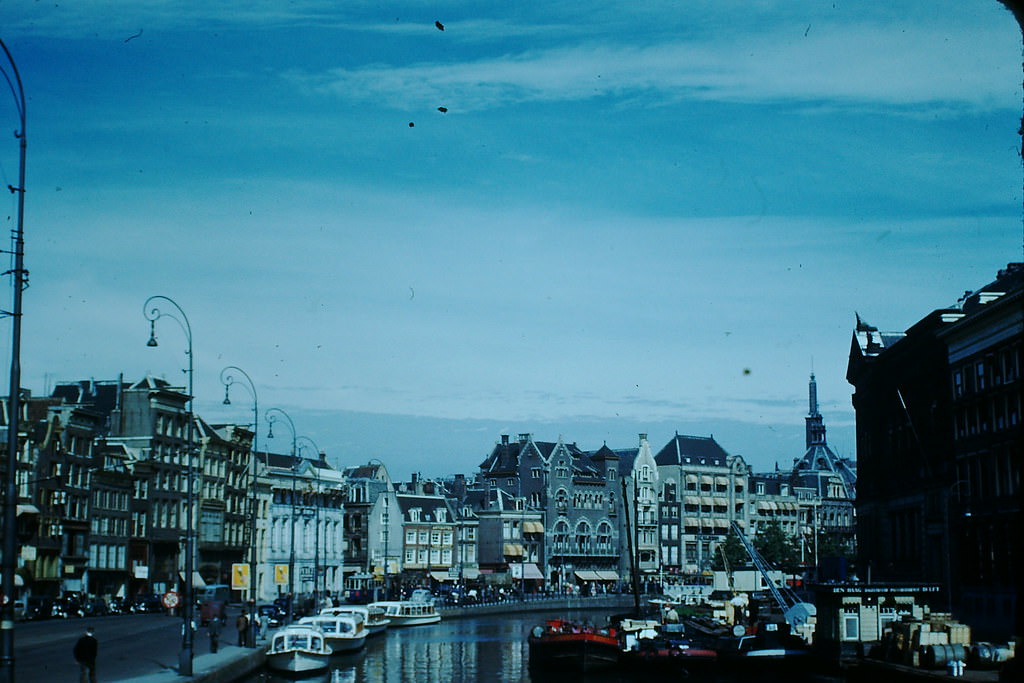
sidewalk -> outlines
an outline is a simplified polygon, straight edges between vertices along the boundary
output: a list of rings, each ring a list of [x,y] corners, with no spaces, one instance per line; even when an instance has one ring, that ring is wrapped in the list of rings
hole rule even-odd
[[[266,642],[260,642],[258,648],[245,648],[237,646],[222,646],[217,653],[204,653],[193,656],[193,676],[180,676],[174,668],[125,679],[119,679],[119,683],[230,683],[253,671],[262,668],[266,658],[265,654]]]

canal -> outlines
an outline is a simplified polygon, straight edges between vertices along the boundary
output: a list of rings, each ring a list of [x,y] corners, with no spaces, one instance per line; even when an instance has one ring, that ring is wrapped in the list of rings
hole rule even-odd
[[[565,683],[573,678],[563,675],[543,675],[529,670],[526,636],[531,628],[545,619],[558,616],[590,621],[596,624],[603,624],[609,614],[589,610],[578,612],[554,612],[514,613],[506,615],[483,615],[469,618],[447,619],[434,625],[389,629],[385,634],[369,639],[366,648],[359,654],[333,658],[329,673],[307,678],[284,678],[264,672],[244,679],[244,683],[280,683],[299,680],[309,683],[435,683],[492,683],[498,681],[528,681],[532,683]],[[616,672],[595,677],[588,675],[585,680],[614,683],[641,680],[652,682],[655,678]],[[720,683],[750,683],[780,679],[759,676],[741,679],[720,677]],[[839,679],[813,677],[814,682],[830,683]]]

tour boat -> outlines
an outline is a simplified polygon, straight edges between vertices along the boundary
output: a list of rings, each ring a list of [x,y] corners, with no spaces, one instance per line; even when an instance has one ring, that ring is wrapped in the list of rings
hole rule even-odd
[[[351,616],[361,621],[369,636],[384,633],[391,622],[387,616],[384,609],[378,606],[350,605],[343,605],[325,608],[319,614],[324,615],[342,615]]]
[[[343,654],[357,651],[364,646],[368,632],[364,625],[362,616],[357,617],[342,614],[328,615],[322,614],[302,618],[298,623],[302,625],[307,624],[321,631],[334,654]]]
[[[284,627],[275,632],[267,652],[267,664],[270,669],[286,673],[311,673],[327,670],[329,663],[329,659],[333,651],[327,643],[323,633],[311,625],[305,624],[292,624]]]
[[[370,608],[377,607],[382,608],[390,622],[391,628],[437,623],[441,621],[441,615],[436,609],[432,601],[381,601],[370,604]]]
[[[620,660],[621,646],[614,627],[599,629],[586,625],[563,619],[552,619],[533,628],[528,636],[529,654],[529,664],[531,668],[567,670],[577,672],[587,672],[615,666]]]

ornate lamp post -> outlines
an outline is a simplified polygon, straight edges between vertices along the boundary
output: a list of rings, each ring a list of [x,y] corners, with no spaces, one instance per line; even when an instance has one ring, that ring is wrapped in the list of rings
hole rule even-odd
[[[321,491],[319,469],[314,467],[315,476],[317,481],[316,488],[316,492],[314,496],[314,524],[315,532],[314,555],[314,572],[313,595],[315,608],[318,612],[320,608],[319,595],[319,586],[320,566],[319,562],[320,552],[320,502]],[[316,460],[319,461],[322,452],[314,441],[309,436],[300,436],[299,439],[305,440],[308,444],[312,446],[316,455]]]
[[[13,309],[8,313],[12,319],[12,333],[7,445],[7,474],[3,512],[3,531],[2,590],[5,598],[0,609],[0,680],[9,683],[14,682],[14,603],[17,544],[16,536],[17,520],[17,497],[16,478],[19,424],[21,323],[22,319],[22,294],[27,284],[27,272],[23,266],[24,249],[23,226],[25,183],[26,135],[26,101],[18,69],[6,45],[0,42],[10,67],[10,74],[5,67],[0,69],[14,97],[19,119],[19,129],[14,132],[20,147],[18,187],[8,185],[9,190],[18,195],[17,224],[12,236],[14,262],[12,270],[8,271],[13,276]]]
[[[298,464],[297,447],[297,438],[294,423],[286,412],[278,408],[270,408],[265,415],[269,425],[268,438],[273,439],[273,425],[279,419],[277,415],[283,417],[290,429],[292,440],[291,453],[292,461],[291,522],[289,564],[289,594],[287,619],[290,624],[294,618],[294,605],[295,597],[294,584],[295,562],[296,557],[295,548],[295,527],[296,523],[295,512],[296,484]]]
[[[187,486],[186,503],[185,558],[184,579],[182,648],[179,655],[179,675],[191,676],[193,669],[193,630],[192,626],[194,606],[193,583],[194,562],[193,509],[194,500],[193,465],[193,431],[194,427],[193,404],[193,349],[192,332],[187,316],[175,301],[165,296],[156,295],[149,298],[144,304],[144,315],[151,324],[151,331],[147,346],[154,347],[158,346],[155,331],[155,322],[162,317],[168,317],[176,321],[186,335],[188,346],[186,353],[188,360],[188,387],[186,465]],[[157,305],[162,301],[173,306],[177,314],[162,312]]]
[[[229,391],[232,384],[237,382],[231,373],[235,372],[240,373],[245,380],[241,385],[247,389],[253,398],[253,438],[250,452],[251,486],[250,533],[250,602],[253,610],[249,622],[249,641],[252,647],[256,647],[256,637],[258,627],[255,610],[257,599],[257,551],[256,530],[257,508],[258,401],[258,397],[253,381],[245,371],[236,366],[227,366],[220,372],[220,378],[225,388],[224,405],[230,405]]]

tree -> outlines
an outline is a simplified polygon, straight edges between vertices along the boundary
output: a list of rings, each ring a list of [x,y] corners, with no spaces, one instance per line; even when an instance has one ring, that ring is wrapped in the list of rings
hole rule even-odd
[[[780,524],[777,520],[771,520],[753,540],[753,544],[755,548],[770,565],[786,572],[793,572],[798,564],[799,554],[792,539],[787,537]]]
[[[728,568],[734,571],[740,567],[745,566],[749,564],[749,558],[745,548],[735,532],[731,531],[723,542],[718,545],[712,561],[712,569],[718,571],[726,570],[726,564],[723,560],[723,554],[728,563]]]

